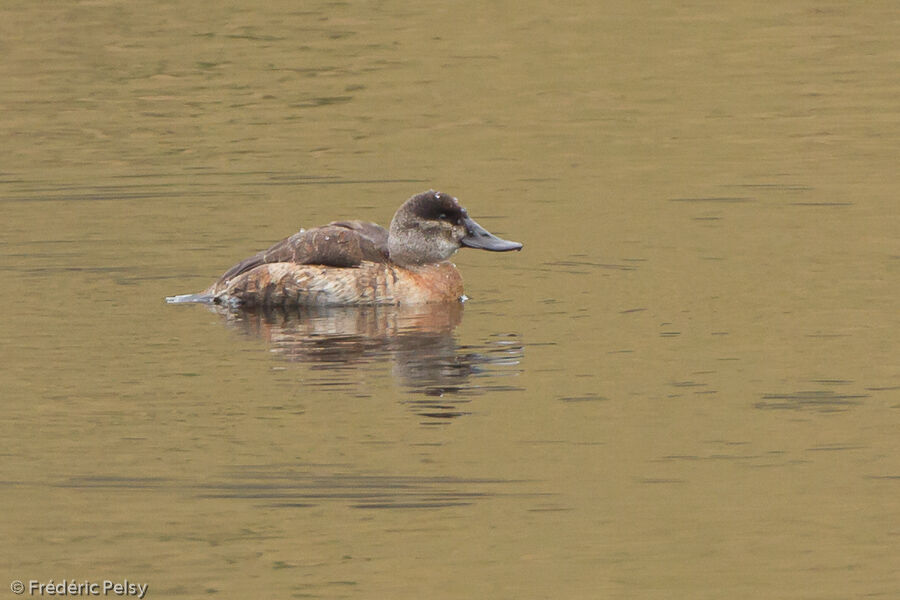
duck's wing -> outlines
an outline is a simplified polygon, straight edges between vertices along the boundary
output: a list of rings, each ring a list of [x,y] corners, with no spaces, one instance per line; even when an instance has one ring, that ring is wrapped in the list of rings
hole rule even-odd
[[[238,263],[223,274],[218,281],[225,282],[262,264],[283,262],[299,264],[312,264],[339,267],[356,267],[363,261],[378,262],[386,262],[388,258],[387,240],[388,234],[387,230],[377,224],[360,221],[339,221],[323,226],[300,231],[265,250]]]
[[[363,260],[373,262],[388,262],[388,230],[381,226],[374,223],[355,220],[349,221],[338,221],[330,223],[327,227],[343,228],[354,232],[359,240],[360,260],[357,264]],[[320,264],[331,264],[326,262]]]

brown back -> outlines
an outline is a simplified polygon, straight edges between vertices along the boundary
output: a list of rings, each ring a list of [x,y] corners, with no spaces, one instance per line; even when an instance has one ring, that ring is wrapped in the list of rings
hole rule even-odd
[[[300,231],[265,250],[236,264],[222,275],[219,282],[225,282],[262,264],[283,262],[287,263],[341,267],[355,267],[366,261],[378,263],[388,262],[387,230],[377,224],[355,220],[332,222],[327,225]]]

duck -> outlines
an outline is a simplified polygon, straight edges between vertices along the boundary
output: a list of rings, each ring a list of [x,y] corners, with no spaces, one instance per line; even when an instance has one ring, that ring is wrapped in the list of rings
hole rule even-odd
[[[235,264],[203,292],[167,297],[168,303],[207,303],[237,307],[390,305],[412,305],[465,301],[462,278],[457,268],[449,259],[462,247],[497,252],[519,251],[524,244],[503,239],[491,233],[477,223],[451,194],[430,190],[412,196],[397,209],[388,229],[374,223],[355,220],[335,221],[323,226],[303,229],[260,252]]]

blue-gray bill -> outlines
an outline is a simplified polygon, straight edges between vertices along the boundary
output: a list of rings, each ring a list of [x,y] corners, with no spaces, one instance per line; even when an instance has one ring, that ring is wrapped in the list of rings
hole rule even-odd
[[[460,240],[461,246],[498,252],[502,252],[516,250],[520,250],[523,246],[521,243],[505,240],[494,235],[487,231],[471,218],[465,216],[464,223],[467,230],[467,235]]]

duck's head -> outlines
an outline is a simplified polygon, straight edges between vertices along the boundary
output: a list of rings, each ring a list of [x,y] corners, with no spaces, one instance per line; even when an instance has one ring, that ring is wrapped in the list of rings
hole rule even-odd
[[[461,207],[457,199],[448,194],[430,190],[408,199],[396,212],[390,226],[388,241],[389,254],[392,262],[401,265],[419,265],[440,262],[448,259],[462,246],[500,252],[522,249],[521,243],[504,240],[490,233],[469,217],[465,208]]]

